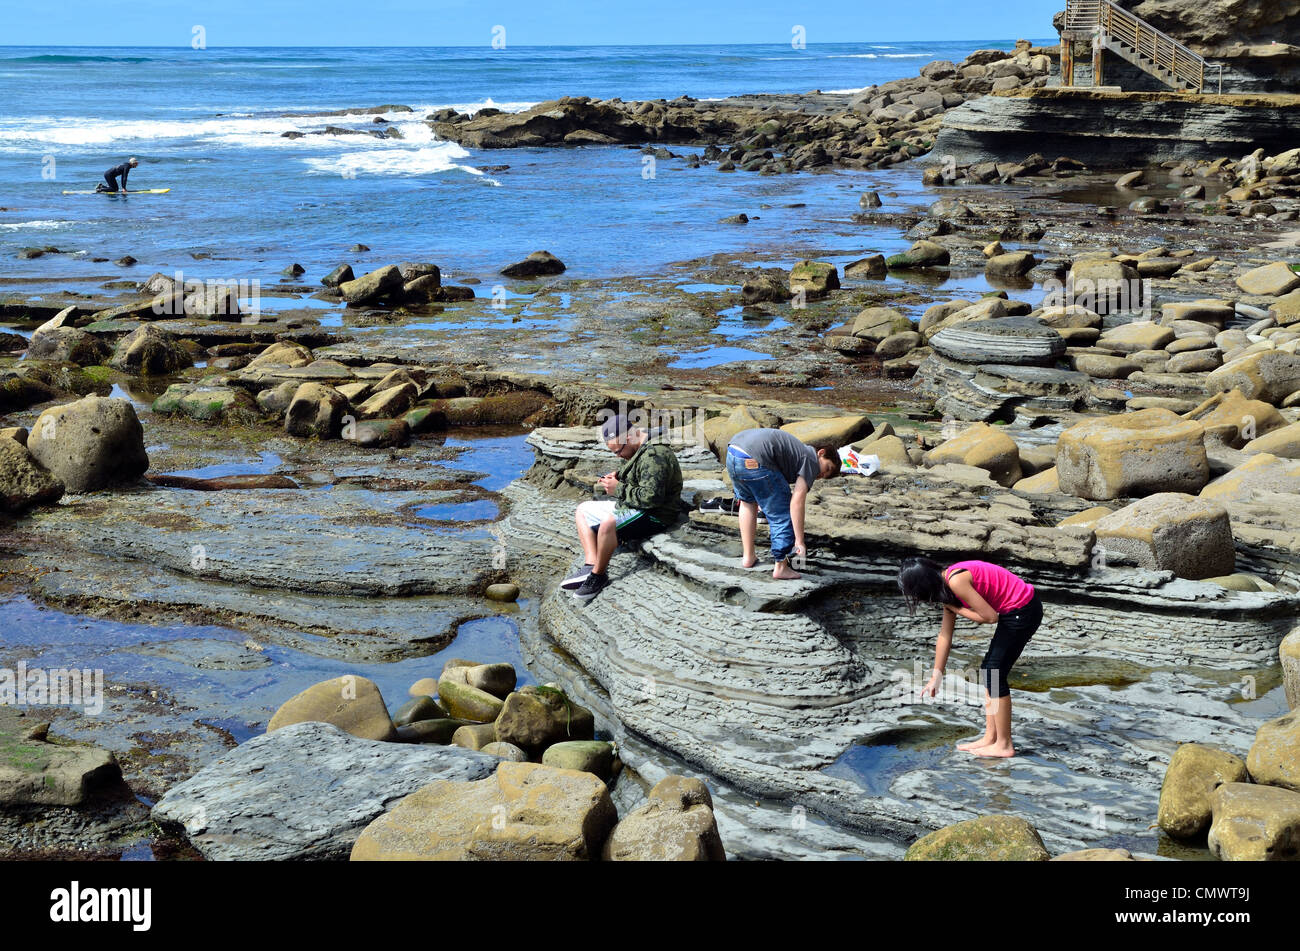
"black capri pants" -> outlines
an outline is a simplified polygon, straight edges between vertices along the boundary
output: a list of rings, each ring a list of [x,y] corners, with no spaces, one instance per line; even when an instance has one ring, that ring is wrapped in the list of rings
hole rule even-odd
[[[1043,606],[1039,595],[1036,590],[1031,600],[1021,608],[1000,616],[990,645],[980,665],[982,683],[991,697],[1000,698],[1009,696],[1009,672],[1028,642],[1040,625],[1043,617]]]

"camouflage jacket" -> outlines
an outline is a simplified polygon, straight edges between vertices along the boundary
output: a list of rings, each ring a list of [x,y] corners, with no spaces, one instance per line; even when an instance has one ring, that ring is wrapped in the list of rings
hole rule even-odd
[[[614,497],[624,505],[644,512],[665,525],[672,525],[679,519],[681,512],[682,475],[675,453],[667,444],[647,440],[617,471],[618,486]]]

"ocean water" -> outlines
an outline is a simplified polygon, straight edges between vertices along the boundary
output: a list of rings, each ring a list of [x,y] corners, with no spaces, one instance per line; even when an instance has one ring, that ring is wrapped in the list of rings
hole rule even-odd
[[[866,187],[918,188],[915,175],[843,172],[773,176],[685,169],[680,161],[658,161],[653,180],[645,177],[640,153],[624,147],[471,151],[435,138],[421,119],[437,107],[518,109],[560,95],[717,98],[740,93],[854,90],[911,74],[933,59],[960,60],[974,49],[1014,45],[1005,39],[964,42],[825,44],[798,51],[782,45],[754,46],[384,49],[169,49],[0,47],[0,277],[82,282],[125,276],[110,264],[90,261],[130,254],[141,262],[132,272],[183,269],[189,278],[272,281],[291,262],[303,264],[309,284],[344,260],[359,269],[407,259],[433,260],[456,277],[490,278],[500,267],[540,247],[561,256],[576,277],[646,274],[663,263],[715,252],[741,252],[787,245],[840,245],[859,190]],[[415,112],[385,114],[400,140],[344,133],[285,138],[285,132],[319,132],[329,125],[360,130],[379,128],[371,115],[332,117],[288,115],[386,104],[411,105]],[[166,196],[62,196],[62,189],[93,189],[105,167],[139,156],[131,187],[171,187]],[[19,262],[16,250],[48,244],[72,253]],[[748,226],[722,225],[718,219],[742,211],[761,218]],[[369,254],[347,253],[358,242],[372,247]]]

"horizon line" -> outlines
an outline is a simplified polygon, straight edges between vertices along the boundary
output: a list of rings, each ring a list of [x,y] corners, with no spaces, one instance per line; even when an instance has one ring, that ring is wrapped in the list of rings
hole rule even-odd
[[[172,46],[150,45],[95,44],[0,44],[0,50],[15,49],[128,49],[206,52],[213,50],[252,49],[491,49],[491,43],[474,44],[366,45],[326,44],[300,45],[245,45],[209,46],[202,49],[193,49],[188,43]],[[787,47],[789,42],[772,42],[632,43],[511,44],[494,52],[507,52],[512,48],[544,49],[553,48],[595,48],[624,47],[643,48],[733,46],[768,46]],[[976,38],[948,39],[938,38],[912,40],[894,39],[872,40],[846,40],[816,43],[809,42],[803,50],[791,50],[795,53],[804,52],[816,45],[826,46],[883,43],[907,43],[1016,42],[1021,39],[1028,39],[1033,43],[1039,43],[1037,39],[1022,37],[1012,38]],[[1058,45],[1055,40],[1048,45]]]

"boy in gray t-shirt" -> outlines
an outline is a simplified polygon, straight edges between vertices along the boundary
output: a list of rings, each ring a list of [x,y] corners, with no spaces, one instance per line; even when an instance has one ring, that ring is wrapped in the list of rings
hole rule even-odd
[[[760,505],[769,523],[774,579],[795,579],[801,576],[789,563],[791,553],[806,554],[804,531],[806,495],[813,482],[819,478],[831,478],[840,472],[841,464],[838,449],[832,445],[809,446],[791,434],[778,429],[761,428],[742,431],[731,438],[727,451],[726,465],[740,506],[739,516],[744,568],[753,567],[757,562],[755,543],[758,510]]]

